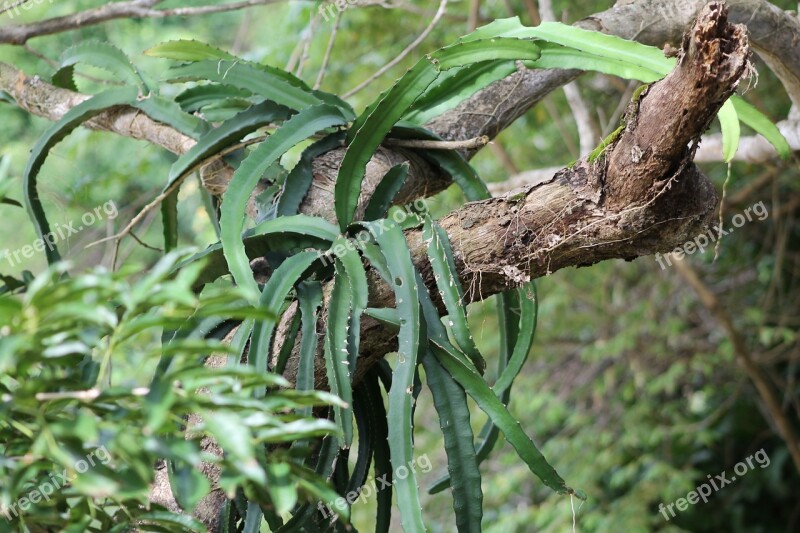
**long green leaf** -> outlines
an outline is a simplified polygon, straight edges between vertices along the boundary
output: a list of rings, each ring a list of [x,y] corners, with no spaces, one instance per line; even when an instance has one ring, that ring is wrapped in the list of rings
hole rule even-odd
[[[352,240],[340,237],[334,245],[334,250],[339,246],[344,246],[344,252],[337,254],[350,284],[351,313],[348,328],[348,347],[350,368],[355,369],[360,346],[360,333],[361,315],[366,308],[368,299],[368,289],[366,273],[357,249]]]
[[[268,363],[272,335],[280,313],[280,309],[289,292],[298,282],[319,256],[313,252],[301,252],[290,257],[285,261],[274,271],[265,285],[260,297],[258,307],[270,315],[270,317],[255,324],[253,332],[248,360],[256,369],[266,372]],[[266,394],[266,390],[260,388],[256,390],[255,396],[260,398]]]
[[[45,248],[47,260],[51,264],[61,259],[55,244],[51,246],[45,236],[50,236],[50,230],[45,213],[38,194],[36,178],[50,150],[77,127],[86,121],[113,107],[129,103],[136,99],[138,92],[135,86],[119,89],[113,89],[99,94],[73,107],[57,122],[46,131],[34,146],[23,176],[24,196],[25,205],[34,225],[38,237],[48,244]]]
[[[489,39],[457,43],[440,49],[428,56],[435,66],[440,70],[446,70],[456,67],[462,67],[469,64],[492,60],[519,60],[534,61],[540,57],[541,51],[539,47],[534,41],[524,39],[498,37]]]
[[[751,104],[747,102],[737,95],[733,95],[730,100],[732,102],[740,121],[751,128],[757,133],[763,136],[772,144],[783,159],[789,159],[792,154],[792,150],[787,140],[772,121]]]
[[[292,84],[284,74],[276,73],[277,69],[267,70],[261,66],[256,67],[251,64],[237,60],[206,60],[171,68],[169,81],[175,82],[180,81],[205,80],[222,83],[246,90],[279,104],[299,111],[308,107],[314,106],[324,103],[321,99],[303,88]]]
[[[464,304],[464,295],[455,265],[452,249],[446,231],[426,214],[423,229],[423,239],[427,244],[427,252],[434,274],[434,279],[440,295],[445,305],[457,347],[469,357],[481,373],[484,372],[486,364],[475,344],[468,325]]]
[[[397,194],[404,184],[408,174],[409,166],[408,161],[394,166],[385,174],[375,189],[367,204],[364,217],[365,221],[373,221],[377,219],[385,217],[388,210]]]
[[[344,123],[344,118],[337,108],[325,104],[304,109],[291,118],[262,143],[244,160],[236,171],[223,197],[220,223],[221,227],[223,251],[231,273],[239,286],[243,287],[251,297],[257,293],[257,287],[251,271],[241,236],[244,225],[245,209],[251,193],[264,171],[293,146],[317,132]]]
[[[141,110],[152,119],[172,127],[178,131],[194,139],[198,139],[210,130],[210,125],[205,121],[196,116],[190,114],[181,109],[179,105],[172,101],[154,94],[151,94],[147,97],[130,102],[132,106]]]
[[[740,137],[740,126],[736,111],[732,102],[729,98],[722,106],[717,115],[720,122],[722,134],[722,144],[723,158],[725,162],[731,162],[738,149]]]
[[[431,350],[442,365],[476,402],[481,409],[487,414],[503,433],[506,439],[516,451],[519,456],[528,466],[530,470],[542,480],[544,484],[560,494],[575,494],[574,490],[566,485],[564,481],[547,461],[532,441],[522,430],[518,423],[466,358],[459,357],[454,348],[444,343],[440,344],[432,343]]]
[[[301,203],[307,194],[313,180],[312,163],[315,158],[342,145],[344,137],[344,132],[335,132],[314,143],[305,149],[298,162],[287,175],[282,192],[277,202],[276,217],[294,215],[299,211]]]
[[[328,380],[331,391],[347,403],[347,407],[336,407],[334,411],[337,424],[343,436],[342,448],[350,449],[353,437],[351,376],[355,369],[351,367],[348,349],[348,329],[350,310],[349,294],[351,289],[350,282],[339,260],[335,260],[336,270],[333,289],[328,307],[328,317],[326,335],[324,343],[326,368]]]
[[[109,43],[95,40],[90,40],[78,43],[68,48],[62,53],[59,70],[53,76],[58,77],[61,70],[72,66],[78,63],[85,63],[109,71],[127,85],[136,86],[143,95],[148,92],[143,79],[136,68],[122,51]]]
[[[470,414],[464,390],[444,369],[430,352],[424,355],[422,360],[428,385],[431,390],[444,438],[445,449],[447,454],[449,478],[451,482],[457,527],[459,532],[481,532],[482,508],[483,496],[481,488],[481,478],[474,446],[474,437],[470,423]]]
[[[364,226],[373,234],[386,260],[396,298],[396,305],[401,322],[398,338],[398,357],[389,394],[389,442],[392,464],[395,469],[405,465],[410,474],[404,479],[396,478],[395,483],[402,524],[405,531],[424,531],[416,474],[409,466],[413,463],[413,399],[412,395],[420,336],[420,315],[418,289],[416,273],[403,233],[397,225],[389,222],[385,225],[365,222]]]
[[[175,181],[200,163],[259,128],[276,121],[285,120],[289,115],[290,109],[270,102],[264,102],[253,107],[226,121],[206,134],[190,149],[173,163],[164,190],[168,189]]]
[[[182,61],[223,60],[232,60],[237,58],[225,51],[203,42],[195,40],[173,40],[160,43],[146,50],[144,54],[148,56]]]
[[[517,69],[514,61],[504,61],[487,61],[476,63],[459,68],[454,68],[440,74],[436,81],[430,85],[423,95],[414,103],[414,107],[403,118],[418,124],[423,124],[442,113],[455,107],[462,101],[471,96],[479,90],[511,74]]]
[[[314,389],[314,383],[315,359],[318,347],[317,324],[319,311],[322,304],[322,292],[319,282],[307,282],[299,284],[297,288],[299,310],[301,317],[301,342],[299,352],[299,359],[296,377],[296,389],[302,391],[309,391]],[[311,408],[307,407],[301,412],[307,416],[311,416]]]
[[[392,467],[388,442],[389,436],[386,410],[380,389],[378,372],[374,368],[367,373],[362,383],[363,388],[370,406],[374,412],[375,423],[373,428],[374,436],[373,452],[374,466],[374,474],[376,480],[382,479],[390,481],[392,476]],[[391,525],[392,499],[392,484],[377,491],[377,507],[375,533],[389,533]]]
[[[334,188],[334,200],[337,219],[342,230],[346,228],[352,220],[356,209],[367,164],[369,160],[386,135],[412,104],[436,78],[438,73],[431,63],[424,58],[413,67],[371,106],[366,109],[356,120],[348,133],[348,148],[340,168]]]
[[[185,112],[195,112],[210,104],[231,99],[247,99],[252,96],[252,92],[227,85],[214,83],[192,87],[185,90],[175,97],[175,101]]]

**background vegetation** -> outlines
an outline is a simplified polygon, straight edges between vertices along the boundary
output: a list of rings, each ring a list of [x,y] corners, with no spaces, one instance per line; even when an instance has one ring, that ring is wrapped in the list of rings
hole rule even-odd
[[[591,268],[563,270],[539,281],[539,327],[531,358],[517,382],[510,409],[566,480],[589,494],[587,503],[557,497],[538,482],[507,445],[499,446],[484,467],[485,531],[563,531],[572,526],[573,512],[582,531],[793,531],[800,527],[800,477],[750,381],[737,362],[729,333],[674,267],[662,270],[651,256],[631,262],[611,261]],[[687,259],[721,303],[750,352],[767,373],[793,423],[800,413],[798,320],[800,316],[800,235],[796,221],[800,209],[797,161],[732,164],[724,218],[763,200],[770,217],[747,224],[722,240],[717,259],[711,250]],[[311,21],[317,6],[304,2],[288,2],[251,10],[202,17],[120,21],[31,41],[26,47],[0,46],[0,58],[30,73],[50,72],[61,51],[79,38],[107,40],[127,52],[148,75],[158,76],[169,66],[166,61],[141,55],[144,49],[167,39],[197,38],[256,61],[293,69],[312,84],[318,74],[334,22]],[[117,230],[158,192],[175,157],[156,147],[107,134],[79,130],[54,149],[43,170],[40,189],[52,222],[68,223],[112,198],[119,208],[119,218],[101,222],[60,245],[76,273],[109,262],[110,248],[83,246]],[[349,9],[342,17],[322,88],[341,95],[388,62],[427,25],[436,6],[427,1],[410,1],[395,9]],[[516,122],[471,162],[486,181],[501,182],[520,170],[565,165],[578,156],[578,132],[563,92],[558,90]],[[9,105],[0,104],[0,183],[7,183],[9,197],[19,199],[20,181],[30,148],[49,123]],[[449,43],[467,31],[468,2],[452,3],[446,16],[415,53],[349,100],[358,111],[424,53]],[[763,447],[771,459],[769,468],[757,469],[715,494],[707,504],[694,505],[667,523],[658,512],[658,503],[670,503]],[[602,75],[587,75],[577,82],[599,133],[609,133],[610,117],[631,88],[625,81]],[[203,247],[216,240],[196,182],[187,182],[180,193],[181,245]],[[446,460],[430,396],[422,394],[417,411],[417,454],[427,454],[435,468],[420,479],[425,487],[446,471]],[[758,82],[746,98],[776,121],[787,117],[791,103],[770,71],[757,61]],[[0,204],[0,249],[16,249],[33,241],[36,235],[23,210]],[[495,316],[489,303],[472,305],[470,319],[491,374],[499,343]],[[141,386],[151,379],[158,358],[141,358],[141,346],[113,365],[116,385]],[[424,514],[431,531],[452,531],[455,525],[448,493],[423,496]],[[525,0],[484,0],[479,14],[486,21],[515,14],[531,24]],[[39,4],[14,22],[72,12],[97,2],[56,0]],[[606,1],[590,0],[578,3],[554,1],[554,8],[568,23],[610,6]],[[130,264],[151,265],[160,255],[126,239],[121,258]],[[23,269],[37,274],[46,268],[43,253],[17,266],[0,261],[0,273],[19,278]],[[465,201],[455,186],[430,202],[435,215],[445,214]],[[374,499],[354,507],[354,525],[369,531]],[[138,237],[156,243],[161,233],[159,218],[153,215]],[[720,190],[729,168],[722,163],[702,165]],[[77,86],[89,93],[103,72],[86,69]],[[0,371],[7,372],[20,363],[4,361],[0,350]],[[485,418],[476,408],[473,419],[477,431]],[[3,416],[17,416],[4,398]],[[797,3],[775,0],[776,5],[793,10]],[[15,310],[4,316],[11,324]]]

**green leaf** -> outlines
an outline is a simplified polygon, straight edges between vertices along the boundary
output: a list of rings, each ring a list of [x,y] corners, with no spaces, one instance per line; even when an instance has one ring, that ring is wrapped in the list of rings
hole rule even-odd
[[[347,448],[351,446],[353,437],[352,410],[353,395],[351,386],[352,372],[356,369],[351,366],[348,348],[348,329],[350,313],[350,305],[349,296],[351,288],[350,281],[339,259],[335,259],[336,270],[334,278],[334,284],[328,308],[328,318],[324,344],[326,368],[328,380],[331,391],[347,403],[347,407],[338,407],[334,409],[336,422],[343,436],[342,448]]]
[[[262,257],[272,251],[291,251],[310,247],[327,250],[338,235],[338,229],[324,219],[305,215],[296,215],[281,217],[265,221],[242,233],[242,241],[248,258]],[[174,268],[177,272],[190,264],[202,260],[206,263],[192,286],[197,291],[204,285],[227,273],[228,269],[221,243],[216,243],[180,263]]]
[[[469,357],[482,374],[485,369],[486,363],[477,348],[468,326],[464,303],[464,295],[455,265],[453,254],[448,235],[442,228],[426,214],[423,229],[423,239],[427,244],[427,254],[433,270],[435,282],[447,310],[450,324],[457,347]]]
[[[362,387],[367,398],[367,402],[374,412],[374,418],[375,422],[373,428],[374,439],[373,448],[374,472],[375,479],[381,479],[392,480],[392,466],[388,442],[389,436],[387,418],[384,402],[380,389],[378,371],[373,368],[367,373],[362,383]],[[375,533],[389,533],[391,525],[392,499],[392,485],[383,488],[377,492],[377,505]]]
[[[127,87],[120,89],[113,89],[99,94],[71,108],[63,117],[46,131],[34,146],[23,176],[23,183],[25,194],[24,199],[26,208],[32,220],[38,237],[45,242],[50,243],[44,236],[50,236],[50,230],[45,213],[38,194],[36,179],[47,156],[52,148],[76,128],[86,121],[113,107],[130,103],[136,99],[138,93],[136,87]],[[60,257],[56,245],[45,246],[45,253],[49,264],[59,261]]]
[[[279,316],[281,308],[290,290],[295,286],[319,255],[314,252],[301,252],[288,258],[274,271],[265,285],[259,300],[258,307],[271,316],[255,324],[253,332],[248,360],[256,369],[266,372],[269,359],[272,335]],[[259,398],[263,397],[267,391],[260,387],[256,392],[255,396]]]
[[[398,355],[391,388],[389,392],[389,443],[392,464],[395,469],[413,464],[413,390],[420,336],[420,315],[418,289],[416,273],[404,235],[396,224],[389,221],[384,229],[384,224],[372,223],[363,224],[374,236],[386,260],[396,298],[396,305],[401,322],[398,338]],[[404,531],[424,531],[416,473],[409,468],[409,475],[404,479],[396,479],[394,483]]]
[[[131,103],[132,106],[141,110],[151,118],[156,121],[165,124],[194,139],[198,139],[209,131],[210,125],[205,121],[184,111],[174,102],[154,94],[151,94],[145,98],[137,99]]]
[[[348,132],[348,148],[339,170],[334,189],[334,201],[337,219],[340,227],[343,231],[352,221],[356,209],[367,164],[369,160],[386,135],[413,103],[437,77],[437,70],[424,58],[414,66],[387,91],[383,94],[358,117]]]
[[[541,56],[537,61],[524,61],[525,67],[544,69],[552,68],[575,69],[598,72],[627,79],[636,79],[648,83],[663,78],[669,71],[663,71],[655,67],[651,68],[626,62],[553,43],[540,42]]]
[[[395,197],[402,187],[408,175],[409,165],[408,161],[394,166],[387,172],[376,187],[367,204],[364,217],[365,221],[373,221],[385,217],[388,210],[391,206]]]
[[[164,251],[169,252],[177,247],[178,239],[178,212],[177,208],[178,204],[178,189],[176,189],[171,193],[162,201],[161,208],[163,226],[164,240]]]
[[[246,99],[252,96],[251,92],[246,90],[223,84],[207,84],[193,87],[187,89],[175,97],[175,102],[179,104],[182,109],[187,112],[195,112],[210,104],[231,99]]]
[[[360,333],[361,315],[367,306],[368,298],[368,289],[366,273],[357,249],[352,240],[341,237],[334,244],[334,250],[339,246],[344,247],[344,252],[337,254],[350,285],[350,321],[348,327],[348,357],[350,368],[355,369],[360,346]]]
[[[182,39],[162,42],[144,51],[144,54],[153,57],[169,59],[180,61],[196,61],[222,59],[225,60],[234,60],[236,57],[225,51],[203,42],[195,40],[184,40]]]
[[[220,222],[224,255],[236,283],[252,296],[258,292],[241,237],[245,216],[245,208],[251,193],[264,171],[293,146],[317,132],[345,122],[340,112],[337,108],[324,104],[305,109],[287,121],[245,159],[236,171],[223,197]]]
[[[307,194],[313,180],[312,163],[315,158],[325,153],[341,146],[344,136],[344,132],[335,132],[314,143],[304,150],[299,161],[286,177],[283,190],[278,200],[276,216],[296,215],[303,200]]]
[[[164,190],[168,189],[175,181],[210,157],[218,153],[223,149],[258,129],[273,122],[286,119],[289,114],[289,109],[270,102],[265,102],[254,106],[213,129],[204,136],[191,148],[173,163]]]
[[[320,282],[306,282],[298,285],[297,289],[299,306],[299,310],[301,314],[301,342],[299,353],[298,371],[296,377],[296,389],[302,391],[314,390],[314,365],[318,344],[317,328],[318,314],[322,304],[322,292]],[[311,415],[310,409],[304,414]]]
[[[462,190],[469,201],[485,200],[491,196],[486,185],[470,165],[456,150],[434,150],[416,150],[420,154],[449,175]],[[393,128],[391,135],[394,138],[410,139],[443,140],[439,136],[422,127],[408,123],[404,123]]]
[[[481,478],[474,446],[474,436],[471,428],[469,410],[464,390],[444,369],[429,351],[422,359],[427,382],[433,397],[443,435],[453,496],[453,504],[458,532],[481,531],[483,494],[481,488]]]
[[[109,43],[93,40],[76,44],[66,49],[61,56],[59,70],[53,75],[56,79],[60,78],[62,70],[78,63],[85,63],[108,71],[127,85],[136,86],[141,94],[146,94],[148,91],[143,79],[128,57],[119,49]]]
[[[423,124],[446,111],[456,107],[462,101],[494,82],[506,77],[516,71],[515,61],[494,61],[490,60],[448,70],[440,74],[436,81],[432,83],[420,98],[414,103],[414,107],[404,115],[404,119],[419,124]]]
[[[476,402],[480,407],[502,431],[506,439],[516,451],[519,456],[528,466],[530,470],[542,480],[544,484],[560,494],[575,493],[573,489],[567,486],[563,480],[546,460],[529,437],[523,432],[518,423],[474,368],[468,360],[459,356],[455,349],[445,343],[431,343],[431,350],[442,365]]]
[[[540,49],[536,43],[530,40],[511,38],[496,37],[488,39],[461,42],[440,49],[428,56],[431,62],[440,70],[445,70],[490,60],[521,60],[534,61],[540,57],[541,53]]]
[[[736,111],[731,100],[729,98],[719,110],[717,117],[720,121],[722,137],[722,147],[724,162],[731,162],[738,149],[740,138],[740,126]]]
[[[732,95],[731,100],[740,121],[767,139],[772,144],[783,159],[789,159],[792,154],[792,150],[789,144],[781,132],[773,122],[756,108],[741,98],[737,95]]]
[[[321,99],[302,87],[295,85],[287,79],[286,73],[278,73],[276,69],[268,69],[262,65],[257,66],[236,60],[205,60],[171,69],[169,81],[173,82],[180,81],[206,80],[229,85],[252,92],[276,103],[296,110],[300,110],[324,103]]]

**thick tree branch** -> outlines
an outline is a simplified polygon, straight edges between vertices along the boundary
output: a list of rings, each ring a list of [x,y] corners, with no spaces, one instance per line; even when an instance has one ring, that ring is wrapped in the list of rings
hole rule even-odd
[[[611,258],[629,259],[670,250],[705,230],[718,201],[713,186],[691,162],[697,141],[723,103],[731,95],[749,67],[750,54],[745,27],[726,25],[726,11],[721,4],[711,3],[693,28],[684,60],[665,79],[652,85],[636,102],[632,102],[625,117],[626,128],[598,160],[584,159],[516,195],[468,204],[438,221],[450,236],[462,283],[467,289],[467,300],[473,301],[519,285],[523,281],[545,275],[565,267],[590,265]],[[365,320],[364,342],[356,376],[360,376],[378,359],[391,350],[392,333]],[[420,230],[411,230],[405,233],[414,260],[429,288],[434,286]],[[371,273],[370,306],[392,306],[392,290]],[[286,378],[293,380],[296,364],[293,358],[287,366]],[[324,387],[324,374],[316,382]]]

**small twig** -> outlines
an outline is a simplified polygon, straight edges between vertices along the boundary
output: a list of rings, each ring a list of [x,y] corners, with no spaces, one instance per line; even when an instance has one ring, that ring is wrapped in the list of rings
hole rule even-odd
[[[115,240],[115,248],[112,263],[112,270],[116,264],[116,260],[121,240],[124,236],[130,234],[135,226],[141,221],[148,212],[162,203],[164,199],[177,189],[184,180],[190,175],[209,163],[221,158],[230,153],[239,149],[258,142],[261,142],[267,137],[262,136],[251,139],[249,139],[228,147],[218,153],[211,156],[197,163],[180,176],[167,188],[152,201],[142,208],[138,214],[130,221],[123,230],[116,234],[90,243],[85,246],[85,249],[110,240]]]
[[[445,13],[446,7],[448,0],[441,0],[439,7],[434,17],[430,23],[420,35],[396,57],[363,82],[343,95],[343,98],[347,99],[363,89],[373,81],[400,62],[424,40],[433,29]]]
[[[18,7],[30,1],[31,0],[16,0],[18,1],[12,3],[8,5],[6,5],[0,8],[0,14],[1,14]]]
[[[468,19],[467,26],[467,33],[474,31],[478,25],[478,21],[480,14],[480,0],[472,0],[471,2]]]
[[[149,249],[156,251],[163,252],[163,248],[161,248],[154,246],[148,244],[143,241],[131,230],[129,233],[132,238],[141,245],[146,248]]]
[[[317,90],[321,85],[326,72],[327,68],[332,52],[332,50],[341,20],[342,12],[337,10],[336,18],[328,42],[324,57],[315,83],[313,89]]]
[[[35,37],[79,29],[109,21],[122,18],[160,18],[178,16],[190,16],[211,14],[232,11],[250,7],[275,3],[284,0],[247,0],[227,4],[177,8],[160,10],[151,8],[161,0],[132,0],[128,1],[106,3],[101,6],[59,17],[52,18],[28,24],[18,25],[10,25],[0,28],[0,43],[20,45]],[[13,5],[6,9],[15,9]]]
[[[383,144],[391,146],[431,149],[447,150],[474,149],[482,147],[489,143],[490,139],[488,136],[484,135],[476,138],[458,141],[445,141],[412,139],[387,139]]]
[[[301,56],[296,69],[295,74],[299,79],[302,76],[303,68],[309,57],[310,46],[314,36],[320,17],[320,13],[318,10],[312,18],[307,29],[306,34],[303,39],[303,46]]]
[[[791,423],[787,418],[775,393],[747,347],[746,342],[740,331],[736,328],[730,315],[714,293],[705,284],[691,265],[685,260],[680,261],[676,260],[673,264],[678,272],[694,290],[702,304],[720,324],[730,339],[734,354],[755,387],[780,435],[785,442],[796,469],[800,472],[800,445]]]
[[[40,401],[51,401],[67,399],[74,399],[82,401],[91,401],[97,399],[103,393],[98,389],[87,389],[89,390],[75,391],[53,392],[41,392],[36,394],[35,398]],[[150,389],[145,387],[139,387],[131,389],[131,394],[135,396],[145,396],[149,393]]]

